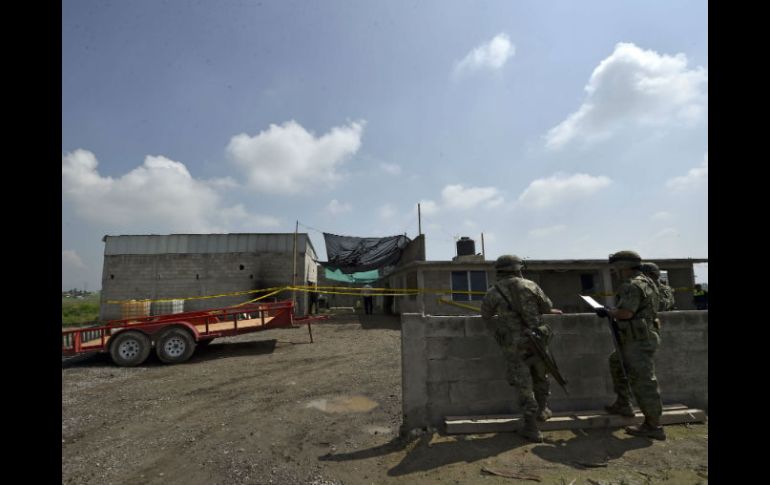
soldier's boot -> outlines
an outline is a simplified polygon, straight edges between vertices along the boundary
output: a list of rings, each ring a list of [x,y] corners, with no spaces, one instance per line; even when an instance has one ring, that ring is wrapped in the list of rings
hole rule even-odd
[[[629,402],[618,399],[613,404],[605,406],[605,410],[609,413],[629,417],[634,417],[635,415],[634,411]]]
[[[540,409],[537,416],[537,420],[543,422],[544,422],[551,418],[553,414],[549,407],[546,405],[544,408]]]
[[[542,443],[543,439],[542,435],[537,426],[536,420],[536,416],[524,416],[524,424],[523,428],[519,431],[520,435],[531,442]]]
[[[641,425],[637,426],[627,427],[625,431],[628,434],[635,436],[645,437],[663,441],[666,440],[666,435],[664,430],[660,423],[660,419],[657,417],[654,418],[650,417],[646,417],[645,421]]]
[[[536,416],[537,420],[542,422],[546,421],[552,417],[553,413],[548,406],[547,402],[547,398],[540,396],[536,396],[536,400],[538,404],[538,412]]]

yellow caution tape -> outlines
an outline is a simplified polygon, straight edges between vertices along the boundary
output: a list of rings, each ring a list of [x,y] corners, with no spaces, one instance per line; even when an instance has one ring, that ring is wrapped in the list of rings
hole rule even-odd
[[[479,313],[481,312],[481,309],[472,305],[460,303],[443,299],[444,298],[439,298],[438,297],[437,302],[451,305],[466,309],[472,310]]]
[[[137,303],[148,302],[166,302],[178,300],[185,300],[206,299],[262,293],[266,294],[239,304],[237,306],[263,299],[285,291],[297,291],[336,295],[365,296],[415,296],[421,294],[452,294],[485,295],[486,291],[455,290],[444,288],[439,289],[429,288],[422,289],[416,288],[387,288],[383,287],[373,288],[338,286],[316,286],[298,285],[294,286],[273,287],[262,289],[249,290],[211,295],[174,298],[152,299],[112,300],[105,301],[109,304]],[[614,293],[597,293],[588,293],[587,296],[598,297],[614,296]],[[694,290],[694,288],[685,287],[671,288],[678,292]],[[462,305],[444,299],[442,303]]]
[[[248,301],[240,303],[234,306],[236,307],[244,305],[258,301],[271,296],[284,290],[284,288],[281,288],[277,290]]]

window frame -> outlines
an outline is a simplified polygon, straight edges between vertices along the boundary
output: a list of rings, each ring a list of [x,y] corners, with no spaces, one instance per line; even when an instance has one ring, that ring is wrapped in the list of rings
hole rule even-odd
[[[450,270],[449,279],[449,283],[450,293],[452,301],[463,302],[483,301],[484,295],[465,294],[461,293],[456,294],[455,291],[487,291],[489,284],[489,277],[486,270]],[[483,273],[484,277],[483,289],[479,290],[473,290],[472,284],[471,273]],[[454,287],[454,277],[455,273],[464,273],[466,288],[463,289]]]

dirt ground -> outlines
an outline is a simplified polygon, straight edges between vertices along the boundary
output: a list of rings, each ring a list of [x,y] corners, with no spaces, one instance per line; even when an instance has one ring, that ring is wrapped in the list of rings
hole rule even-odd
[[[272,330],[216,340],[198,351],[188,363],[163,366],[154,355],[139,368],[116,367],[102,354],[62,365],[62,483],[67,484],[312,484],[316,485],[412,483],[429,484],[513,484],[517,483],[590,484],[696,484],[708,482],[708,424],[666,426],[669,440],[660,442],[628,436],[620,429],[545,432],[546,443],[529,444],[514,433],[445,436],[433,431],[402,440],[398,435],[401,417],[400,327],[398,318],[378,315],[335,315],[331,320],[313,325],[314,343],[310,344],[307,328]],[[484,469],[516,478],[491,474]]]

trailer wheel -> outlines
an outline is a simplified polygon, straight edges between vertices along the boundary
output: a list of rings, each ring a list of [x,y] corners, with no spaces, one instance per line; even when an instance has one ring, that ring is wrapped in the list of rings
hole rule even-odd
[[[172,328],[162,333],[158,338],[156,344],[156,354],[161,361],[168,364],[174,364],[183,362],[189,359],[193,353],[196,347],[195,340],[189,331],[179,328]]]
[[[144,362],[149,355],[151,348],[151,342],[148,336],[138,331],[127,331],[119,334],[113,338],[110,347],[110,355],[114,363],[120,366],[136,366]]]

